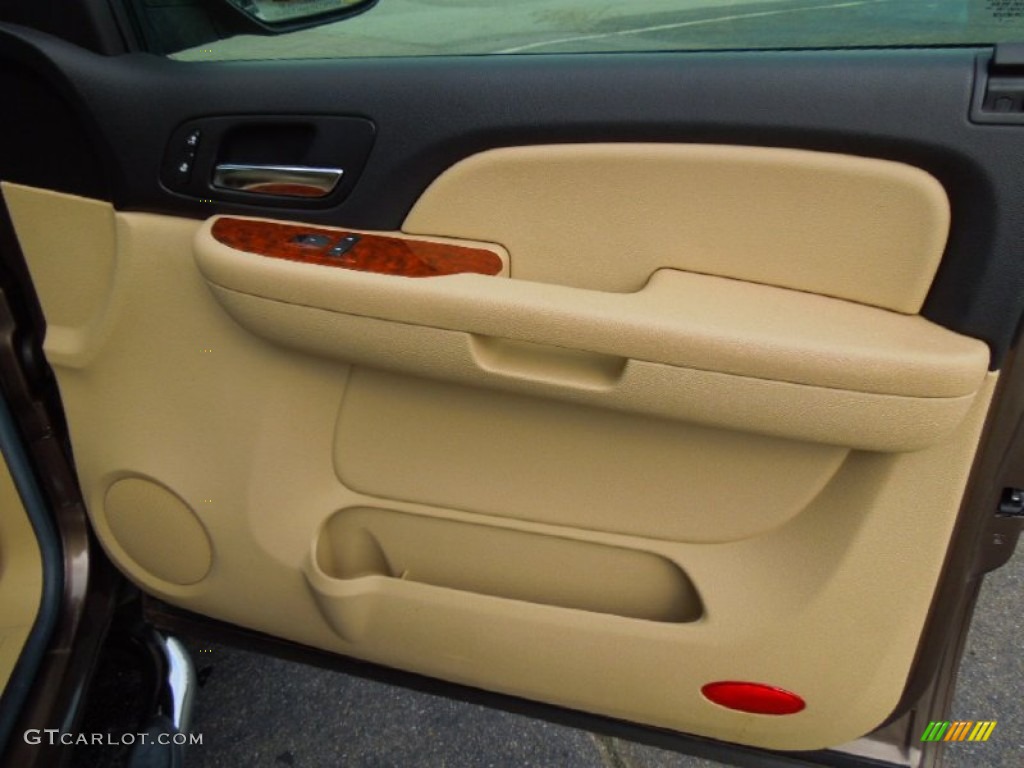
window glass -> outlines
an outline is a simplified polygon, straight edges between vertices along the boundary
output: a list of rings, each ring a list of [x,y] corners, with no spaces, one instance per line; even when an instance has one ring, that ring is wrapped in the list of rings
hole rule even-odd
[[[172,57],[185,60],[263,59],[520,53],[527,54],[680,50],[758,49],[983,43],[1024,39],[1024,0],[380,0],[358,15],[301,30],[270,36],[243,34],[179,51]],[[245,7],[265,19],[278,19],[286,12],[301,12],[328,0],[219,0]]]

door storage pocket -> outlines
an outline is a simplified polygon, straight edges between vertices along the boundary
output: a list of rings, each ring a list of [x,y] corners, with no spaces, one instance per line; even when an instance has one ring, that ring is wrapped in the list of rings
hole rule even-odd
[[[654,553],[549,535],[374,508],[350,508],[334,514],[320,530],[307,573],[322,609],[334,628],[349,639],[359,626],[366,624],[375,602],[386,603],[391,595],[427,605],[435,599],[445,602],[461,599],[498,598],[524,603],[650,621],[676,623],[694,621],[703,611],[694,584],[676,564]]]

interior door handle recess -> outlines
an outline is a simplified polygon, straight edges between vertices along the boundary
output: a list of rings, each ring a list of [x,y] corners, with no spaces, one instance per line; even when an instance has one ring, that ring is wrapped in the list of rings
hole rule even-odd
[[[223,163],[214,168],[213,187],[264,195],[314,198],[325,197],[333,192],[344,174],[344,170],[340,168],[303,166]]]

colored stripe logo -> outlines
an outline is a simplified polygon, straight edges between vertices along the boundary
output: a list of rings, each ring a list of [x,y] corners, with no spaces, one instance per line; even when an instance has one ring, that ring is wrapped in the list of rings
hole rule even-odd
[[[929,724],[921,738],[921,742],[961,742],[966,741],[983,742],[988,740],[995,728],[997,721],[946,721],[942,722],[934,721]]]

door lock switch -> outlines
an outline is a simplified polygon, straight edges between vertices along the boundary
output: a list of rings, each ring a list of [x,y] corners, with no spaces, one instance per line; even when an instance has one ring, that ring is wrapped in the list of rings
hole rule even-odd
[[[192,168],[192,159],[186,157],[181,159],[176,163],[174,171],[176,182],[181,185],[187,184],[191,180]]]
[[[173,166],[174,180],[180,186],[187,185],[191,180],[194,163],[198,150],[201,137],[201,132],[198,128],[188,132],[182,141],[176,153]]]

